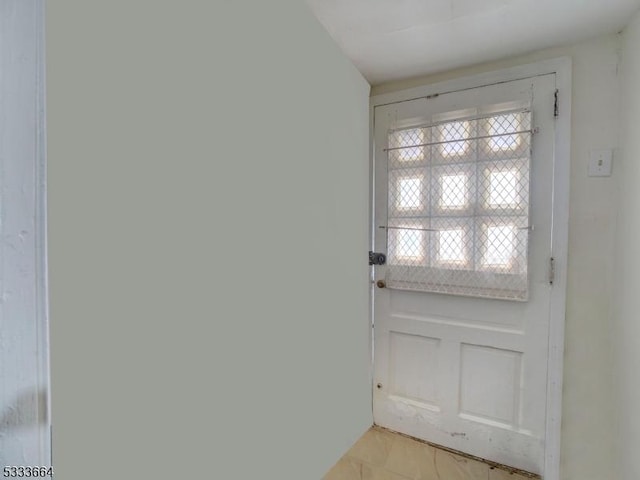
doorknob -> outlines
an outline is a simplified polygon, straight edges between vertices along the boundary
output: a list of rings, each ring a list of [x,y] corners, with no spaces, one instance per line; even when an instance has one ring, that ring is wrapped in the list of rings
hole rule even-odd
[[[386,288],[386,283],[382,280],[378,280],[376,284],[378,288]]]

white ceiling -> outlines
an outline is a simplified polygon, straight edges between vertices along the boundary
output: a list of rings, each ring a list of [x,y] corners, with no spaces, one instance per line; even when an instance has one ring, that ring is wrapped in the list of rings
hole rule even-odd
[[[347,55],[372,84],[438,72],[577,41],[601,34],[619,31],[625,26],[632,13],[640,8],[640,0],[306,0],[316,16]]]

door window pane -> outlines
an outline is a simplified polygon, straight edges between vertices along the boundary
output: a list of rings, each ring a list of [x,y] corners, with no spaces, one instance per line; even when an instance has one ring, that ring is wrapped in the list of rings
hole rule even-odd
[[[443,209],[458,209],[465,208],[468,203],[468,175],[460,174],[458,175],[443,175],[440,179],[441,184],[440,193],[440,207]]]
[[[487,229],[487,237],[485,249],[484,262],[484,266],[509,268],[516,252],[515,247],[515,234],[516,230],[514,225],[500,225],[498,226],[489,226]]]
[[[389,193],[388,226],[396,225],[388,231],[388,286],[416,290],[518,300],[526,300],[528,296],[527,266],[529,222],[529,181],[531,133],[531,112],[524,109],[516,111],[496,111],[496,106],[487,106],[486,111],[495,113],[483,115],[466,111],[458,118],[455,112],[439,114],[438,123],[431,126],[419,126],[390,133],[389,144],[398,147],[389,149]],[[402,165],[402,159],[412,162]]]
[[[422,207],[422,179],[414,177],[415,178],[400,178],[398,183],[398,208],[403,210],[412,209],[418,209]]]
[[[460,229],[454,230],[444,230],[438,232],[439,241],[438,256],[438,261],[442,264],[464,264],[467,260],[465,253],[465,237],[464,230]]]
[[[516,207],[519,203],[519,172],[516,170],[509,170],[505,171],[493,171],[489,173],[489,194],[488,203],[490,207]]]
[[[444,157],[459,156],[464,155],[469,148],[469,142],[462,139],[470,137],[470,122],[450,122],[439,127],[440,133],[440,149],[441,153]]]

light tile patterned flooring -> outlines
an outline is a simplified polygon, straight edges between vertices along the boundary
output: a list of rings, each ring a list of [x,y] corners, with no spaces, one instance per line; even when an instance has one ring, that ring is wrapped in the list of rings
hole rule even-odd
[[[375,426],[366,432],[322,480],[531,480],[531,477],[509,472],[496,467],[446,451],[390,431]]]

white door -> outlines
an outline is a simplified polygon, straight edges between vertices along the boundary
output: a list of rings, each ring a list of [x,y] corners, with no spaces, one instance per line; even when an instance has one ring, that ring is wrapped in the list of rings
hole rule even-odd
[[[375,251],[387,254],[387,264],[374,267],[374,421],[378,425],[486,459],[541,474],[544,462],[550,295],[552,286],[551,267],[555,74],[536,77],[375,107]]]

